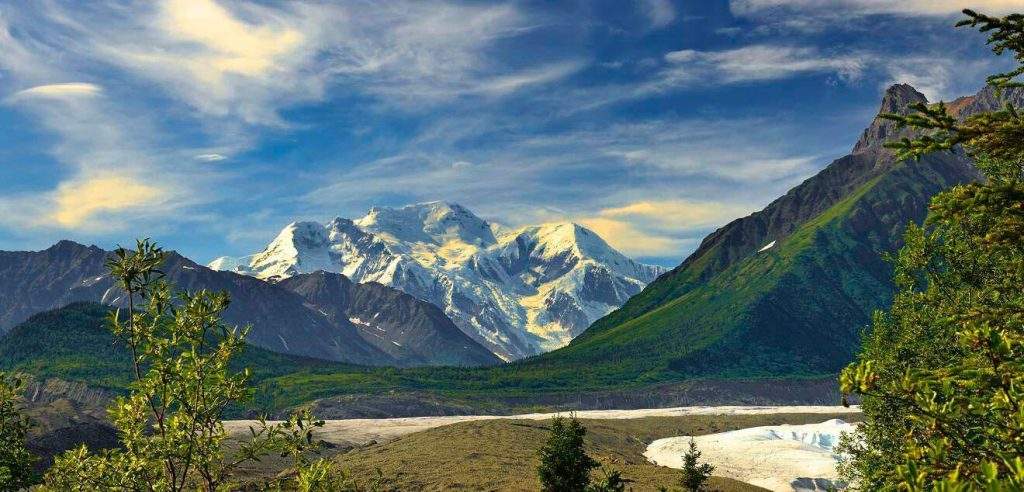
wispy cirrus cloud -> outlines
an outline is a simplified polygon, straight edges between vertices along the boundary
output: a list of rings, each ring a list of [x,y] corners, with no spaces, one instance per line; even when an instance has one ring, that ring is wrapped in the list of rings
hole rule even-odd
[[[676,19],[677,15],[675,7],[670,0],[638,0],[641,11],[647,18],[652,28],[657,29],[663,28],[671,24]]]
[[[36,86],[21,90],[9,96],[8,102],[13,102],[20,99],[31,98],[59,98],[89,96],[100,94],[103,90],[100,86],[94,84],[77,82],[70,83],[61,83]]]
[[[461,134],[438,130],[403,153],[351,166],[351,170],[329,177],[317,176],[320,185],[305,198],[310,210],[329,210],[338,215],[358,215],[373,205],[406,203],[442,199],[459,202],[485,217],[504,224],[517,225],[547,221],[576,221],[596,231],[609,243],[629,255],[678,259],[694,246],[703,234],[764,204],[761,195],[772,196],[805,178],[820,166],[820,158],[796,152],[788,144],[796,130],[778,122],[772,125],[762,120],[728,120],[696,119],[685,121],[655,121],[558,132],[545,136],[527,135],[492,142],[489,146],[460,149]],[[441,128],[463,127],[454,122]]]
[[[931,95],[956,95],[976,90],[986,69],[966,63],[979,55],[948,39],[949,20],[934,4],[860,1],[736,0],[730,13],[719,3],[657,0],[593,3],[438,0],[279,1],[275,0],[50,0],[16,3],[0,10],[0,122],[14,128],[0,150],[3,176],[31,175],[14,186],[0,186],[1,217],[0,242],[10,230],[46,229],[38,237],[84,236],[114,227],[143,234],[155,227],[175,228],[180,245],[193,245],[205,233],[205,253],[222,254],[291,219],[359,214],[370,206],[436,199],[457,200],[491,219],[516,224],[546,220],[581,220],[614,235],[613,243],[634,254],[680,256],[715,225],[766,201],[817,170],[826,158],[842,152],[877,107],[876,88],[889,82],[910,81]],[[804,30],[775,27],[786,18],[804,23]],[[780,96],[777,102],[758,97],[762,88]]]
[[[227,156],[217,153],[206,153],[202,154],[195,155],[195,159],[200,161],[207,162],[216,162],[226,160]]]
[[[734,83],[775,80],[799,75],[820,73],[833,74],[847,80],[859,78],[865,66],[865,59],[861,56],[850,54],[826,54],[813,47],[758,44],[734,49],[717,51],[682,50],[666,53],[665,58],[669,65],[663,76],[663,84],[702,83]]]
[[[931,15],[942,16],[956,14],[966,7],[995,14],[1006,14],[1022,9],[1018,0],[980,0],[969,2],[958,0],[786,0],[731,0],[730,5],[733,12],[738,15],[760,14],[774,9],[787,8],[792,10],[826,12],[834,14],[859,15],[890,14],[913,15]]]
[[[568,77],[586,65],[577,58],[510,65],[495,59],[490,51],[496,43],[527,33],[537,22],[514,4],[478,5],[445,0],[372,2],[365,0],[336,3],[293,2],[273,4],[223,0],[100,1],[87,4],[56,0],[0,12],[0,97],[8,108],[30,116],[59,139],[49,151],[62,165],[48,188],[23,197],[7,196],[6,204],[35,216],[19,222],[26,227],[53,227],[82,230],[100,226],[97,219],[147,215],[147,211],[168,216],[184,209],[225,199],[228,191],[214,185],[230,172],[203,165],[252,149],[264,127],[284,132],[292,125],[281,112],[296,105],[325,101],[331,91],[343,91],[387,105],[422,110],[434,104],[464,98],[499,98]],[[92,83],[65,80],[116,80],[114,90]],[[81,206],[72,196],[86,196],[97,206]],[[185,140],[175,137],[184,123],[192,134]],[[160,98],[161,112],[148,111],[153,98]],[[48,204],[42,208],[28,203],[34,200]],[[126,181],[110,181],[112,172]],[[108,196],[119,188],[123,197]]]

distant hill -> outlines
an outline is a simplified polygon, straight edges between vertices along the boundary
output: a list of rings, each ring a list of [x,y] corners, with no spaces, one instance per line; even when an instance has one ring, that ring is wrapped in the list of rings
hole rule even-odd
[[[372,365],[478,365],[499,363],[500,359],[464,334],[436,307],[393,289],[377,285],[355,284],[336,274],[298,278],[287,284],[275,284],[239,274],[212,270],[171,252],[163,268],[169,281],[179,289],[228,291],[232,301],[225,313],[225,323],[242,326],[251,324],[249,343],[277,352],[336,361]],[[113,284],[104,265],[110,253],[94,246],[86,246],[70,241],[62,241],[43,251],[0,252],[0,334],[36,313],[81,301],[124,306],[123,294]]]
[[[114,336],[107,325],[107,317],[114,308],[97,303],[77,302],[64,307],[40,313],[13,328],[0,338],[0,370],[26,372],[41,380],[56,378],[61,380],[86,382],[91,386],[118,392],[123,391],[131,379],[131,357],[123,342]],[[290,356],[273,352],[249,345],[231,364],[236,371],[246,367],[252,368],[254,381],[314,368],[347,369],[344,365],[316,359]]]

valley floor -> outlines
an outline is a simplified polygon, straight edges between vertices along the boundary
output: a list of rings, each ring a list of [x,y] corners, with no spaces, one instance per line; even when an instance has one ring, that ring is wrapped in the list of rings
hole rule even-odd
[[[327,451],[341,467],[353,476],[368,481],[380,475],[390,489],[401,490],[536,490],[536,452],[548,435],[548,420],[555,414],[527,414],[512,416],[468,416],[333,420],[327,421],[319,437],[333,446]],[[672,489],[678,483],[679,471],[650,463],[643,454],[652,442],[669,437],[712,434],[760,426],[790,424],[812,424],[835,418],[851,421],[859,420],[859,408],[813,406],[769,407],[685,407],[660,409],[581,411],[576,413],[588,430],[586,441],[588,452],[602,463],[605,468],[619,470],[628,479],[633,490],[656,490],[662,486]],[[765,490],[727,477],[716,477],[711,489],[723,491]],[[235,436],[245,433],[250,421],[229,421],[224,424]],[[252,472],[260,474],[275,474],[284,467],[263,463],[263,468]]]

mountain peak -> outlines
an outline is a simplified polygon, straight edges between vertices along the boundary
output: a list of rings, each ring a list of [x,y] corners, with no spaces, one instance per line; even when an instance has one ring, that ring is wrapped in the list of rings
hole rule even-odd
[[[891,86],[886,90],[881,103],[880,113],[904,113],[909,105],[918,102],[928,102],[927,97],[912,86],[905,83],[899,83]]]
[[[858,153],[866,150],[880,147],[886,142],[902,134],[906,130],[898,130],[895,122],[881,118],[881,114],[889,113],[908,114],[910,105],[920,102],[928,103],[927,97],[909,84],[901,83],[890,86],[884,93],[878,114],[862,135],[853,149],[853,153]]]
[[[477,245],[486,245],[493,244],[495,240],[489,224],[461,205],[444,201],[433,201],[404,206],[399,208],[385,207],[372,207],[365,217],[356,220],[355,224],[366,230],[390,237],[401,242],[442,244],[454,239]]]

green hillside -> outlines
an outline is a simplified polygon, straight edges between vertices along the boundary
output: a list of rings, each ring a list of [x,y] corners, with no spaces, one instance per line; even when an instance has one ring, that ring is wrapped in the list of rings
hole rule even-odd
[[[0,370],[22,371],[43,378],[57,378],[65,380],[85,382],[94,386],[119,392],[128,386],[131,372],[131,358],[127,349],[107,328],[106,318],[112,308],[96,303],[74,303],[62,308],[40,313],[14,328],[0,339]],[[284,355],[247,345],[245,352],[234,361],[235,370],[248,367],[253,371],[253,380],[258,381],[303,370],[329,367],[333,370],[346,370],[348,366],[312,359]]]
[[[968,178],[951,159],[941,159],[929,162],[897,164],[887,173],[874,177],[762,253],[756,249],[704,281],[689,271],[702,269],[702,262],[692,262],[690,268],[659,279],[622,309],[632,316],[613,313],[564,349],[539,358],[533,363],[543,365],[576,364],[604,374],[608,378],[656,382],[668,379],[702,377],[773,377],[833,373],[850,361],[859,345],[858,332],[869,323],[871,311],[884,306],[892,291],[889,270],[881,255],[895,247],[906,223],[923,219],[928,198],[937,191]],[[663,302],[647,302],[650,297]]]

